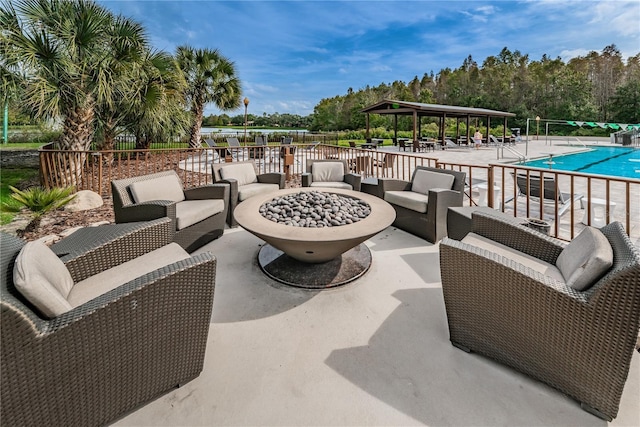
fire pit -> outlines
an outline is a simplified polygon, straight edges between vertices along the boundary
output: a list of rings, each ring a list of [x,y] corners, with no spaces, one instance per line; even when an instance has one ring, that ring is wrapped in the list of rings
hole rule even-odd
[[[266,274],[283,283],[309,288],[322,288],[340,285],[353,280],[366,272],[371,265],[371,253],[363,242],[390,225],[395,218],[395,211],[389,204],[374,196],[364,193],[338,189],[316,188],[288,189],[252,197],[239,204],[234,211],[235,218],[243,228],[267,242],[261,249],[258,256],[259,265]]]

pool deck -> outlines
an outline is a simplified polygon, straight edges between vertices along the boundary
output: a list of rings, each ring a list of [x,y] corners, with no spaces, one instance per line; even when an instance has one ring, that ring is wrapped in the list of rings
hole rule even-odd
[[[582,410],[577,402],[543,384],[480,355],[459,350],[450,343],[439,269],[439,247],[394,227],[389,227],[366,242],[374,258],[370,270],[354,282],[342,287],[320,291],[299,289],[281,285],[264,275],[257,264],[257,253],[264,242],[241,228],[226,229],[223,236],[198,250],[212,252],[218,259],[214,304],[203,371],[198,378],[158,398],[115,422],[115,426],[549,426],[575,426],[592,427],[640,425],[640,352],[634,351],[617,419],[608,423]]]
[[[498,149],[494,146],[484,147],[477,149],[465,147],[415,153],[407,151],[398,151],[398,147],[390,146],[385,146],[378,149],[385,151],[435,158],[444,163],[456,163],[470,165],[511,164],[518,162],[517,154],[504,149],[504,158],[498,158]],[[528,146],[524,141],[510,147],[523,154],[530,160],[548,157],[550,153],[555,156],[583,151],[592,146],[620,147],[611,143],[608,138],[600,137],[581,137],[579,142],[574,138],[561,137],[547,138],[541,137],[537,140],[530,138]],[[630,236],[635,245],[640,247],[640,185],[632,185],[630,191],[630,202],[628,207],[630,218]],[[612,220],[618,220],[625,224],[626,189],[624,184],[612,182],[610,189],[610,201],[617,205],[613,210]],[[559,237],[569,240],[570,233],[571,209],[561,216],[559,228]],[[604,180],[597,180],[592,183],[591,194],[593,198],[606,199]],[[573,208],[574,222],[578,232],[583,226],[581,222],[585,211],[581,207],[579,202]],[[575,184],[575,193],[584,195],[588,195],[586,180],[576,179]],[[512,180],[506,180],[506,196],[514,193]],[[519,200],[518,216],[526,216],[525,204]],[[559,181],[560,191],[569,192],[569,185],[568,181]],[[553,206],[546,206],[545,211],[545,219],[549,220],[553,212]],[[474,179],[478,178],[482,179],[486,178],[486,174],[479,173],[474,175]],[[505,207],[512,210],[512,204]],[[532,210],[538,206],[532,206]]]

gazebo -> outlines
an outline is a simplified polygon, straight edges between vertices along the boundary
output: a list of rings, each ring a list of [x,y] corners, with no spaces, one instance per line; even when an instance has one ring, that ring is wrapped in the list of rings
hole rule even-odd
[[[477,117],[486,119],[488,130],[490,127],[491,118],[502,118],[504,123],[503,142],[506,135],[507,123],[508,117],[515,117],[514,113],[505,112],[480,108],[433,104],[393,100],[384,100],[360,110],[366,114],[366,137],[369,138],[370,123],[369,118],[369,114],[390,114],[394,115],[394,137],[397,137],[397,116],[401,115],[413,117],[413,130],[414,152],[418,138],[418,129],[420,129],[420,122],[422,117],[439,117],[439,143],[445,145],[445,118],[456,118],[458,124],[461,118],[466,120],[466,132],[467,141],[470,141],[469,128],[469,122],[472,117]]]

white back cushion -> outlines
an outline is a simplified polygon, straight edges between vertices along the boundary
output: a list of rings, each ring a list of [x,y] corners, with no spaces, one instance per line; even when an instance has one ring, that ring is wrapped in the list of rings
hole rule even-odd
[[[443,188],[449,190],[451,189],[455,178],[453,175],[449,174],[417,169],[414,176],[412,183],[411,191],[417,192],[428,196],[429,190],[437,188]]]
[[[72,309],[72,307],[66,299],[74,285],[72,277],[65,265],[53,252],[50,248],[40,241],[27,242],[16,258],[13,272],[15,285],[18,291],[47,318],[55,317]]]
[[[314,162],[312,165],[312,182],[340,182],[344,180],[344,164],[341,162]]]
[[[169,200],[175,202],[179,202],[185,199],[182,185],[177,175],[174,174],[136,182],[129,185],[130,190],[133,198],[136,203],[140,203],[157,200]]]
[[[565,279],[567,284],[577,290],[582,291],[587,289],[606,273],[613,264],[613,251],[608,240],[601,231],[593,227],[587,227],[565,247],[556,260],[556,265],[561,272]]]
[[[238,186],[241,186],[252,183],[257,182],[257,178],[256,173],[254,167],[251,163],[242,163],[238,164],[233,164],[226,166],[220,168],[220,175],[223,180],[233,179],[237,180]]]

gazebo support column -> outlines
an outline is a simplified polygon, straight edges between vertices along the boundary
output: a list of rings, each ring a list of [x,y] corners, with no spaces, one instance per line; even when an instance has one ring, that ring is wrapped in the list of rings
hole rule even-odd
[[[413,144],[412,144],[414,153],[416,151],[417,141],[418,141],[417,136],[417,129],[418,116],[417,111],[413,111]]]
[[[369,113],[367,113],[366,116],[366,133],[365,137],[367,141],[368,140],[370,136],[370,120]]]

